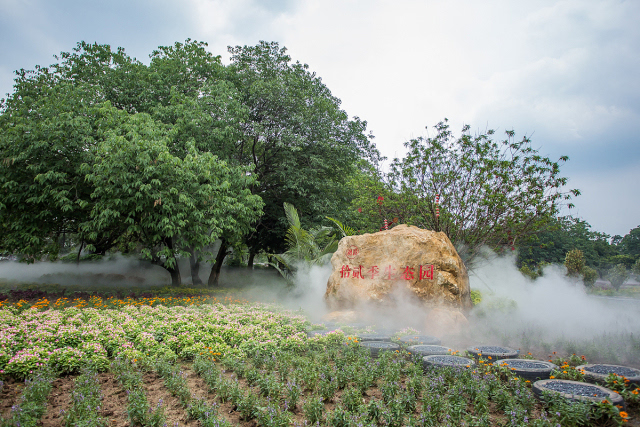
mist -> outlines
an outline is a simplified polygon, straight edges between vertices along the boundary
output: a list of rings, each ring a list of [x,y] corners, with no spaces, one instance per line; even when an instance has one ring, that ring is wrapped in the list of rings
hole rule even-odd
[[[494,258],[470,271],[470,287],[481,292],[482,302],[465,314],[470,324],[460,333],[442,337],[443,344],[460,350],[472,345],[503,345],[524,351],[531,351],[540,358],[546,358],[553,352],[587,354],[594,360],[607,359],[609,363],[624,362],[640,367],[640,303],[637,299],[600,297],[587,294],[582,283],[566,277],[563,266],[548,266],[541,277],[532,280],[522,275],[516,267],[516,255],[512,255]],[[21,284],[54,284],[71,289],[77,286],[89,291],[93,287],[134,288],[170,287],[171,281],[167,271],[148,262],[120,255],[115,255],[98,261],[76,263],[60,262],[41,262],[27,264],[11,261],[0,261],[0,283],[7,289]],[[323,323],[331,310],[325,303],[324,296],[332,265],[298,267],[291,287],[273,268],[222,267],[219,288],[237,291],[239,295],[251,301],[276,303],[292,310],[300,310],[314,323]],[[391,332],[409,327],[423,332],[429,309],[400,283],[391,293],[387,304],[360,304],[353,308],[357,317],[351,323],[373,325],[376,329]],[[184,285],[189,286],[191,281],[188,259],[180,259],[179,264]],[[210,269],[210,265],[202,264],[200,271],[201,280],[206,283]]]
[[[470,324],[460,333],[442,337],[443,344],[461,350],[477,345],[505,345],[524,352],[532,352],[535,357],[545,359],[556,355],[585,354],[590,360],[611,363],[626,363],[633,366],[640,366],[640,301],[631,298],[601,297],[587,294],[581,281],[567,277],[563,266],[547,266],[539,278],[532,280],[520,273],[516,266],[516,254],[493,257],[469,273],[471,289],[480,291],[483,300],[466,314]],[[378,330],[395,331],[410,327],[424,333],[424,321],[429,310],[422,302],[417,300],[401,285],[392,291],[390,304],[361,304],[353,308],[359,316],[355,323],[374,324]],[[292,309],[302,309],[312,322],[323,323],[322,317],[330,312],[324,301],[327,282],[331,272],[331,265],[300,268],[295,278],[295,286],[281,295],[278,302]]]

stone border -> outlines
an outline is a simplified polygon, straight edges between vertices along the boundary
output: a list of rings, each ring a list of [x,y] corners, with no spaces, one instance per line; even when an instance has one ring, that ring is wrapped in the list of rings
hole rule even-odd
[[[635,371],[637,375],[631,376],[625,376],[630,382],[636,384],[640,385],[640,369],[620,365],[604,364],[584,364],[586,365],[581,365],[575,368],[581,371],[584,375],[585,379],[589,381],[602,384],[606,384],[606,379],[609,373],[616,373],[615,370],[611,370],[611,372],[605,374],[589,371],[588,368],[599,366],[608,367],[629,369]]]
[[[475,359],[482,358],[486,358],[490,357],[495,360],[504,359],[512,359],[517,358],[519,353],[517,350],[507,347],[495,345],[483,345],[479,346],[473,346],[468,348],[467,350]],[[489,348],[498,348],[506,351],[501,352],[492,350]],[[483,350],[484,347],[487,350]]]
[[[427,335],[406,335],[398,339],[403,345],[420,345],[418,344],[427,345],[440,345],[442,341],[438,338],[433,336]]]
[[[407,347],[407,351],[413,356],[418,356],[421,358],[425,356],[436,355],[449,355],[450,348],[438,345],[430,345],[420,344],[418,345],[414,345]],[[420,347],[427,347],[421,350]]]
[[[538,398],[542,398],[543,392],[546,391],[552,393],[556,393],[566,399],[573,401],[584,401],[594,403],[599,403],[606,399],[614,405],[620,405],[624,407],[625,405],[624,399],[618,394],[604,387],[597,385],[583,382],[567,380],[549,379],[537,381],[533,384],[532,389],[534,393]],[[570,393],[566,393],[547,388],[547,384],[552,382],[558,382],[570,385],[577,385],[597,388],[599,390],[607,395],[606,397],[588,396],[575,395]]]
[[[374,341],[387,342],[391,342],[391,337],[392,336],[384,334],[373,333],[369,334],[353,334],[358,340],[360,342],[370,342]]]
[[[423,369],[427,369],[429,367],[451,367],[470,368],[476,364],[475,360],[463,357],[458,356],[446,355],[432,355],[428,356],[424,356],[422,359],[423,365]],[[448,363],[441,359],[447,357]]]
[[[527,380],[533,381],[540,380],[549,379],[552,369],[558,369],[558,366],[552,363],[547,361],[524,359],[501,359],[495,362],[496,365],[502,365],[504,364],[517,375]],[[533,363],[545,365],[544,369],[541,367],[535,368],[536,367],[517,366],[526,364],[527,363]]]
[[[371,357],[376,358],[378,357],[381,351],[393,351],[400,350],[400,346],[394,343],[383,341],[366,341],[364,342],[360,342],[360,346],[364,347],[369,349]]]

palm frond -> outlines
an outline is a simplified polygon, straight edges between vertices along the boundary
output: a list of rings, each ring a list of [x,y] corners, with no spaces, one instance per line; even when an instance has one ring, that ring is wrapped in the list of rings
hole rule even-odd
[[[338,228],[342,234],[343,237],[354,235],[356,234],[356,230],[349,226],[342,224],[340,221],[330,217],[326,217],[326,218],[334,223]]]

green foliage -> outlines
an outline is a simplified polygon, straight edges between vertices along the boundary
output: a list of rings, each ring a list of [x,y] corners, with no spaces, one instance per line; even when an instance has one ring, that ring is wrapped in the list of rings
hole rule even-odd
[[[471,290],[470,293],[472,303],[474,306],[479,304],[482,300],[482,295],[480,291],[478,290]]]
[[[340,109],[340,100],[334,97],[318,76],[309,70],[308,65],[292,61],[286,50],[275,43],[260,42],[257,46],[230,47],[231,63],[227,69],[227,80],[233,84],[234,98],[243,108],[245,115],[237,118],[240,137],[227,145],[229,156],[244,164],[253,164],[259,184],[253,187],[254,194],[259,194],[265,202],[264,214],[248,243],[254,252],[265,250],[274,253],[284,249],[282,238],[288,225],[282,220],[281,207],[285,201],[297,206],[307,217],[305,228],[322,222],[327,212],[342,212],[347,206],[352,196],[345,185],[360,158],[374,156],[378,153],[365,132],[367,124],[356,117],[350,120],[346,112]]]
[[[464,126],[461,137],[453,137],[446,119],[435,126],[435,137],[413,139],[405,144],[408,150],[406,158],[393,160],[390,174],[382,175],[384,184],[363,188],[354,203],[369,215],[390,220],[398,216],[400,222],[445,232],[468,264],[480,255],[481,248],[487,246],[495,250],[511,247],[522,237],[538,230],[556,215],[561,204],[568,203],[572,196],[580,193],[576,189],[566,193],[561,190],[568,180],[560,176],[560,164],[568,159],[564,157],[557,162],[542,156],[533,148],[530,140],[525,137],[518,141],[513,131],[506,131],[507,137],[501,141],[494,141],[493,131],[473,136],[469,134],[470,126]],[[376,207],[379,195],[383,197],[383,203]],[[366,190],[381,191],[376,194]],[[439,205],[435,204],[439,195]]]
[[[42,369],[35,374],[31,379],[26,380],[24,389],[16,404],[12,406],[7,419],[0,418],[0,422],[3,427],[15,426],[30,427],[34,427],[38,425],[41,418],[44,414],[46,410],[48,397],[52,387],[52,383],[55,378],[54,372],[48,369]]]
[[[566,253],[564,264],[567,270],[567,275],[571,277],[578,276],[582,271],[585,265],[584,259],[584,255],[582,251],[578,249],[574,249]]]
[[[338,243],[333,236],[334,230],[330,227],[318,227],[307,230],[303,228],[296,208],[292,205],[285,202],[284,209],[289,227],[286,234],[286,253],[271,255],[276,259],[278,263],[269,263],[274,267],[291,283],[293,273],[299,269],[301,265],[307,266],[324,264],[328,261],[332,254],[337,248]],[[282,265],[282,269],[278,264]]]
[[[640,257],[634,264],[632,267],[632,274],[634,274],[638,280],[639,278],[640,280]]]
[[[575,249],[582,251],[584,258],[585,265],[598,269],[606,267],[606,258],[617,254],[617,248],[608,242],[608,235],[593,231],[588,223],[578,218],[566,216],[553,219],[544,227],[535,233],[526,237],[518,242],[518,256],[517,265],[521,267],[527,264],[532,270],[546,263],[551,264],[560,264],[564,262],[568,252]]]
[[[528,277],[533,280],[534,280],[540,276],[541,276],[541,270],[534,270],[527,265],[525,263],[519,270],[524,276]]]
[[[263,250],[278,251],[286,228],[279,209],[284,201],[296,203],[307,215],[309,224],[320,224],[326,212],[343,212],[351,197],[344,184],[355,171],[359,158],[378,155],[365,132],[366,123],[357,118],[350,120],[337,99],[307,65],[294,62],[276,42],[231,48],[231,64],[226,67],[200,42],[190,40],[154,50],[148,66],[129,57],[122,48],[80,42],[73,51],[61,53],[56,64],[18,73],[14,92],[0,106],[0,185],[4,190],[0,195],[0,253],[23,254],[26,261],[34,261],[45,255],[54,258],[72,249],[104,254],[110,250],[139,253],[168,269],[179,284],[179,273],[175,269],[175,256],[191,256],[196,274],[199,260],[215,258],[220,266],[229,247],[240,247],[244,241],[251,255]],[[217,237],[222,238],[218,257],[208,252]]]
[[[592,287],[595,283],[599,276],[597,270],[587,266],[585,266],[582,270],[583,281],[584,285],[588,287]]]
[[[113,110],[106,112],[112,121],[123,120],[116,130],[107,133],[104,142],[98,146],[97,155],[93,165],[86,167],[88,181],[95,186],[91,197],[96,201],[89,220],[82,225],[81,230],[92,239],[105,231],[123,223],[125,237],[142,245],[141,255],[173,272],[176,267],[176,255],[188,256],[187,248],[199,250],[214,243],[223,233],[241,235],[249,231],[252,223],[258,219],[261,213],[262,202],[258,196],[252,195],[249,188],[255,181],[246,168],[231,167],[210,153],[199,153],[192,144],[183,160],[171,154],[168,145],[171,136],[161,125],[144,114],[128,115]]]
[[[636,257],[640,257],[640,226],[630,230],[630,232],[621,239],[619,245],[623,254],[631,255]]]
[[[343,238],[344,237],[354,235],[358,232],[357,231],[351,227],[344,224],[338,220],[333,218],[327,217],[327,219],[334,223],[338,228]]]
[[[490,316],[493,314],[508,314],[513,312],[517,309],[517,305],[516,301],[506,297],[498,297],[492,296],[489,298],[485,298],[477,305],[474,308],[476,315],[482,317],[486,316]]]
[[[610,282],[613,288],[617,291],[619,290],[621,286],[626,280],[629,276],[629,273],[626,268],[624,264],[618,264],[609,270],[606,277]]]
[[[108,425],[108,420],[99,415],[99,408],[101,405],[103,396],[101,392],[100,383],[96,372],[85,368],[83,373],[74,380],[75,387],[71,394],[71,404],[64,415],[65,425],[70,427],[83,425],[99,427]]]

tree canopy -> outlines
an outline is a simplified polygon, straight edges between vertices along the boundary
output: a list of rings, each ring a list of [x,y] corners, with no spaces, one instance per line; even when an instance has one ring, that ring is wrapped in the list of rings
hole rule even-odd
[[[405,143],[409,153],[402,159],[394,159],[389,173],[384,174],[372,169],[368,176],[361,177],[360,183],[366,189],[354,202],[357,209],[362,210],[365,217],[374,218],[379,225],[384,218],[446,233],[468,265],[479,256],[483,247],[499,250],[508,247],[514,248],[519,240],[537,230],[556,216],[561,204],[569,204],[572,196],[579,194],[577,190],[564,190],[567,179],[560,175],[560,164],[568,159],[564,157],[555,162],[539,154],[527,137],[516,140],[514,131],[507,131],[505,139],[496,141],[492,130],[482,134],[470,135],[468,126],[463,127],[461,136],[455,138],[446,119],[435,126],[435,137],[417,138]]]
[[[361,119],[348,117],[337,99],[307,65],[293,61],[276,42],[230,48],[231,62],[227,67],[200,42],[189,40],[154,50],[148,66],[128,56],[122,48],[80,42],[72,52],[62,52],[53,66],[18,71],[13,93],[0,106],[0,151],[4,166],[0,172],[1,252],[23,254],[27,260],[59,256],[73,236],[73,244],[101,254],[115,248],[134,251],[169,269],[176,284],[175,256],[190,256],[195,284],[200,260],[208,260],[215,264],[208,283],[215,284],[229,246],[244,244],[255,252],[282,249],[286,224],[280,208],[284,202],[294,203],[311,222],[347,207],[350,200],[344,186],[360,158],[377,153]],[[217,254],[210,251],[214,240],[221,241]]]

